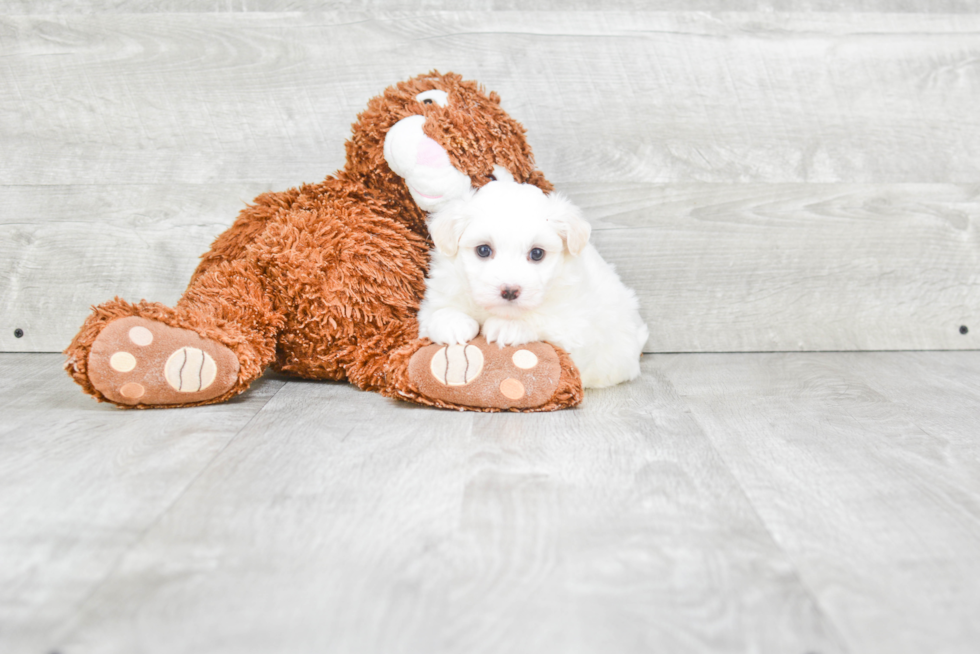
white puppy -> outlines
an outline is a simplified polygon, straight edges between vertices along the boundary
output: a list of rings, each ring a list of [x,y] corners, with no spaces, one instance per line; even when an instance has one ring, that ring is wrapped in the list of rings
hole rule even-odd
[[[640,374],[639,357],[649,333],[639,314],[637,298],[589,242],[591,228],[577,207],[557,193],[546,195],[535,186],[502,180],[493,182],[448,203],[430,216],[429,230],[436,248],[432,254],[425,296],[419,311],[420,336],[441,344],[464,344],[482,332],[488,342],[514,346],[540,340],[551,342],[567,350],[580,371],[584,387],[604,387],[632,379]]]

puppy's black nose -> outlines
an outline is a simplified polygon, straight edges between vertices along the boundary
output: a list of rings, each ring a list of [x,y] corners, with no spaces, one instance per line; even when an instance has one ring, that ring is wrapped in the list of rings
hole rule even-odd
[[[509,301],[513,301],[519,297],[521,289],[519,286],[502,286],[501,289],[501,297]]]

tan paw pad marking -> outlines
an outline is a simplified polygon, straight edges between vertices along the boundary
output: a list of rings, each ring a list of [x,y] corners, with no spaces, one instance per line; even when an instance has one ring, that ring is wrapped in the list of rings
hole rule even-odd
[[[120,351],[113,354],[110,359],[110,365],[116,372],[128,372],[134,369],[137,363],[136,359],[130,352]]]
[[[124,397],[131,399],[137,399],[143,396],[145,392],[145,390],[143,386],[137,383],[127,383],[120,388],[119,391]]]
[[[477,378],[483,370],[484,362],[483,352],[479,348],[472,345],[457,345],[442,347],[433,357],[430,364],[430,369],[433,376],[441,383],[448,386],[460,386],[468,384]]]
[[[507,378],[500,383],[499,389],[502,394],[509,399],[514,400],[520,399],[525,393],[525,389],[522,383],[516,379],[512,378]]]
[[[466,344],[448,347],[443,344],[426,345],[417,350],[409,362],[409,380],[422,398],[437,406],[499,410],[533,410],[551,400],[562,383],[562,363],[559,353],[547,343],[539,342],[526,344],[522,347],[507,346],[503,348],[486,342],[485,336],[478,336]]]
[[[196,392],[208,388],[213,382],[217,373],[217,367],[213,358],[206,352],[194,347],[187,346],[179,349],[172,353],[164,366],[164,375],[168,384],[176,391],[189,393]]]
[[[527,370],[535,367],[538,363],[538,357],[532,352],[526,349],[522,349],[515,352],[512,357],[513,364],[518,368]]]
[[[135,326],[129,330],[128,335],[130,341],[139,346],[144,347],[150,345],[153,340],[153,335],[151,331],[145,327],[139,326]]]

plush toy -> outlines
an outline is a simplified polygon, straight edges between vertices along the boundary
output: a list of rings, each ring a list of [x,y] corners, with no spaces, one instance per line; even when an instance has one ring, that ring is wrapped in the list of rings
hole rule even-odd
[[[122,407],[182,407],[221,402],[245,390],[268,367],[309,379],[347,380],[362,389],[431,406],[482,411],[546,411],[574,406],[582,400],[580,376],[567,353],[546,343],[501,348],[479,337],[468,344],[444,347],[419,339],[416,314],[424,289],[430,245],[425,215],[468,189],[484,185],[502,168],[517,180],[551,191],[552,186],[536,168],[522,126],[501,109],[498,95],[456,75],[432,72],[389,87],[359,115],[346,144],[346,166],[321,182],[259,196],[213,244],[194,273],[183,296],[173,308],[147,301],[132,304],[118,298],[95,307],[66,351],[66,369],[87,394]]]

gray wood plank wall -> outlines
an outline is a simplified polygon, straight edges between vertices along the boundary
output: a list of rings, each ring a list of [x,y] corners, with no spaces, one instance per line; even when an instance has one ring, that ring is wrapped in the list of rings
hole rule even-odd
[[[392,82],[435,68],[459,72],[499,92],[507,109],[526,125],[541,168],[593,221],[597,246],[639,292],[650,331],[650,352],[977,348],[980,329],[980,11],[973,2],[910,0],[827,1],[602,3],[616,11],[590,11],[596,4],[543,2],[524,12],[507,2],[424,3],[424,12],[395,1],[333,4],[343,11],[321,11],[307,1],[157,2],[6,2],[0,32],[0,351],[58,351],[65,346],[93,304],[115,296],[175,302],[202,252],[256,194],[319,179],[340,167],[349,126],[368,99]]]

